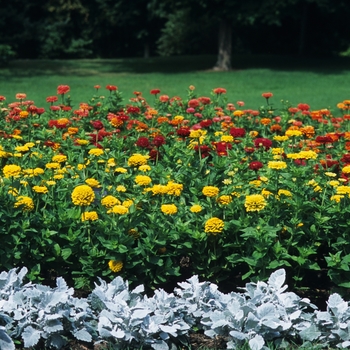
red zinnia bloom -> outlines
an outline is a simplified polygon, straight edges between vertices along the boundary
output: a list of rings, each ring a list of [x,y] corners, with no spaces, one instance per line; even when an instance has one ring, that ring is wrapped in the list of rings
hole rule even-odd
[[[140,108],[134,106],[130,106],[130,108],[129,106],[126,112],[127,113],[131,114],[135,114],[140,113]]]
[[[6,97],[4,96],[0,96],[0,101],[2,101],[6,100]]]
[[[96,90],[100,89],[101,86],[99,85],[95,85],[94,87]]]
[[[90,122],[95,130],[99,130],[103,129],[104,126],[102,122],[98,120],[96,121],[90,121]]]
[[[213,92],[216,94],[224,94],[228,91],[226,89],[222,88],[217,88],[213,89]]]
[[[160,89],[152,89],[150,92],[151,95],[156,95],[160,93]]]
[[[259,161],[252,161],[249,165],[249,169],[256,171],[257,171],[263,167],[263,163],[262,163]]]
[[[112,91],[116,91],[117,90],[117,86],[111,85],[107,85],[106,88],[107,90]]]
[[[62,95],[70,91],[70,87],[67,85],[59,85],[57,88],[57,93],[58,95]]]
[[[344,154],[340,160],[342,162],[348,164],[350,164],[350,153],[346,153],[348,154]]]
[[[200,103],[198,99],[191,99],[188,103],[188,107],[194,108],[198,107]]]
[[[136,141],[136,145],[139,147],[144,148],[148,148],[150,147],[150,143],[148,138],[146,137],[141,137]]]
[[[27,95],[24,93],[18,93],[15,95],[16,99],[17,99],[21,100],[26,99]]]
[[[189,127],[185,126],[181,127],[180,127],[176,132],[178,136],[184,137],[188,137],[190,135],[190,131],[191,132]]]
[[[254,144],[256,148],[264,147],[266,151],[269,150],[272,145],[272,141],[270,139],[264,138],[257,138],[255,139],[254,140]]]
[[[211,122],[213,121],[209,119],[205,119],[203,120],[199,123],[202,128],[209,127],[211,126],[213,122]]]
[[[46,98],[46,102],[51,103],[58,101],[58,97],[56,96],[50,96]]]
[[[163,103],[170,101],[169,100],[169,96],[167,95],[162,95],[159,97],[159,101]]]
[[[214,143],[215,148],[218,155],[221,156],[227,156],[228,153],[227,150],[231,150],[232,148],[232,144],[225,142],[216,142],[218,143]]]
[[[297,106],[298,109],[302,111],[309,111],[310,107],[308,104],[303,103],[299,103]]]
[[[237,138],[240,137],[244,137],[246,133],[245,129],[243,128],[236,128],[234,127],[230,129],[230,135]]]
[[[198,99],[203,105],[207,105],[211,103],[211,99],[207,97],[199,97]]]
[[[206,145],[202,145],[200,146],[196,145],[194,148],[195,151],[198,152],[200,148],[201,156],[203,158],[205,158],[210,156],[210,152],[211,148]]]
[[[262,96],[263,97],[267,99],[271,98],[272,96],[273,98],[273,94],[270,92],[265,92],[267,93],[263,93]]]
[[[44,113],[45,111],[45,109],[43,108],[37,108],[36,113],[40,115]]]
[[[157,149],[151,149],[149,153],[150,159],[152,160],[156,160],[156,159],[160,160],[162,157],[160,153]]]
[[[160,148],[159,147],[162,145],[166,143],[165,140],[165,138],[161,135],[157,135],[159,136],[155,136],[153,139],[153,143],[156,147]]]
[[[322,144],[328,143],[332,143],[333,141],[333,139],[329,136],[317,136],[315,139],[316,142]]]
[[[58,111],[61,110],[61,107],[59,106],[50,106],[50,110],[54,111]]]

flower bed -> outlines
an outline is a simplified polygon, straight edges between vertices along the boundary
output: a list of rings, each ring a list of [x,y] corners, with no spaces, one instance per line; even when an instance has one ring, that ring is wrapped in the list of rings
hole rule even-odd
[[[243,102],[231,103],[226,100],[224,88],[213,89],[209,97],[197,96],[195,88],[191,85],[185,98],[161,95],[159,90],[152,90],[153,100],[147,102],[139,91],[125,103],[117,86],[107,85],[105,97],[97,85],[91,101],[73,105],[69,96],[70,86],[60,85],[56,95],[47,97],[48,107],[38,107],[23,94],[16,94],[17,103],[0,96],[1,114],[0,126],[1,142],[0,234],[2,238],[0,266],[5,269],[27,265],[30,280],[49,282],[57,276],[62,276],[76,287],[90,289],[97,275],[113,279],[117,274],[133,283],[144,283],[150,290],[195,274],[208,281],[225,284],[232,290],[239,281],[247,279],[264,280],[277,268],[284,267],[291,277],[289,283],[296,287],[307,287],[311,276],[319,274],[338,287],[349,288],[350,242],[348,238],[350,150],[349,100],[341,102],[334,111],[327,109],[313,111],[305,102],[294,106],[283,103],[278,110],[271,102],[274,96],[270,93],[262,94],[263,105],[258,110],[246,109]]]

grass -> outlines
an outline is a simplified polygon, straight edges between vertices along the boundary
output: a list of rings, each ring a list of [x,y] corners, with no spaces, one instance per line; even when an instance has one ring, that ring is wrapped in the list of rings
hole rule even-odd
[[[129,100],[135,90],[142,92],[144,97],[152,103],[153,97],[149,93],[150,89],[159,88],[164,95],[186,97],[186,91],[189,85],[195,85],[199,95],[208,96],[214,87],[226,87],[229,102],[245,101],[245,108],[256,109],[265,102],[261,96],[263,92],[272,91],[275,97],[271,101],[277,107],[281,106],[281,100],[287,100],[294,105],[301,102],[308,103],[312,109],[329,108],[336,110],[336,103],[350,98],[348,83],[350,79],[350,58],[305,58],[277,56],[237,56],[233,58],[233,70],[229,72],[219,72],[211,70],[215,63],[215,56],[205,56],[157,57],[146,59],[139,58],[123,59],[45,60],[14,60],[6,67],[0,68],[0,94],[6,97],[9,102],[15,101],[15,94],[19,92],[27,93],[27,99],[34,100],[37,107],[47,107],[46,97],[56,94],[57,85],[70,85],[74,107],[81,102],[88,102],[94,92],[93,86],[97,84],[101,85],[100,94],[108,94],[104,87],[108,84],[117,85],[125,98]]]

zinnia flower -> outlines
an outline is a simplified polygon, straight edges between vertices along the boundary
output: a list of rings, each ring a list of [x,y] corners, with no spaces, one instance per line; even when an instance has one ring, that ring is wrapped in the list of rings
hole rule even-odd
[[[123,262],[114,260],[110,260],[108,263],[108,265],[111,271],[115,272],[116,273],[121,271],[123,267]]]
[[[58,95],[62,95],[70,91],[70,87],[67,85],[59,85],[57,88],[57,93]]]
[[[268,164],[268,168],[272,169],[279,170],[287,168],[287,164],[285,162],[281,161],[269,161]]]
[[[94,221],[98,219],[98,215],[96,211],[89,211],[91,212],[86,212],[82,213],[81,218],[82,221]]]
[[[171,204],[164,204],[161,206],[161,210],[164,214],[169,215],[171,215],[176,214],[178,210],[176,206],[177,205]]]
[[[227,205],[231,203],[232,201],[232,196],[228,195],[223,195],[219,197],[218,197],[216,201],[218,203],[222,205]]]
[[[30,211],[34,209],[34,204],[33,200],[29,197],[25,196],[18,196],[17,198],[16,196],[16,201],[14,204],[14,208],[16,208],[21,207],[23,211],[29,212]]]
[[[96,187],[96,188],[101,186],[99,181],[92,178],[89,178],[85,180],[85,183],[91,187],[94,187],[92,188]]]
[[[45,186],[33,186],[32,189],[37,193],[44,193],[42,194],[48,193],[48,188]]]
[[[245,204],[244,204],[246,208],[246,211],[259,211],[265,208],[266,204],[267,204],[265,199],[263,195],[257,194],[253,194],[255,195],[250,195],[246,196]]]
[[[120,205],[122,203],[117,198],[111,195],[108,195],[102,199],[101,202],[102,205],[107,208],[111,208],[116,205]]]
[[[202,189],[202,193],[206,196],[209,197],[213,197],[217,196],[219,192],[219,188],[218,188],[214,186],[206,186]]]
[[[152,180],[149,176],[143,175],[137,175],[135,179],[135,183],[141,186],[146,186],[150,184]]]
[[[19,175],[21,172],[21,167],[17,165],[11,164],[7,165],[6,164],[3,168],[3,173],[6,178],[15,177],[19,176]]]
[[[205,224],[205,232],[209,234],[216,235],[222,232],[224,228],[224,221],[216,217],[211,217],[213,218],[208,219]]]
[[[123,205],[114,205],[112,209],[107,212],[107,213],[111,213],[120,215],[124,215],[128,213],[129,211],[127,207]]]
[[[94,200],[95,198],[95,194],[93,190],[90,186],[86,185],[78,185],[73,191],[71,195],[72,201],[74,205],[81,206],[87,206],[91,204]]]
[[[202,211],[202,207],[200,205],[196,204],[194,205],[190,208],[190,211],[193,213],[197,213],[201,211]]]
[[[94,149],[90,149],[88,153],[90,155],[96,156],[97,157],[103,154],[104,152],[104,151],[98,148],[92,148]]]
[[[128,160],[128,165],[131,166],[138,166],[147,164],[148,156],[145,156],[141,154],[133,154]]]

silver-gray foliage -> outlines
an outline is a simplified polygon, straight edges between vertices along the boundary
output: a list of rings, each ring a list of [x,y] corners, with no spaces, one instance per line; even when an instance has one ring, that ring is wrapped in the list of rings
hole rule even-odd
[[[272,343],[277,347],[284,347],[289,340],[301,342],[305,345],[316,342],[325,346],[336,346],[340,348],[350,347],[350,307],[338,294],[332,294],[329,298],[326,311],[320,311],[307,299],[302,299],[294,293],[286,291],[285,278],[285,270],[281,269],[273,272],[267,282],[247,283],[240,293],[221,293],[216,285],[208,282],[200,282],[197,276],[193,276],[185,282],[179,283],[172,294],[161,289],[155,291],[151,298],[144,295],[144,286],[139,286],[130,291],[128,283],[119,276],[109,283],[101,279],[87,298],[75,298],[73,289],[68,287],[63,278],[57,278],[55,288],[32,283],[22,284],[28,269],[24,267],[18,273],[16,268],[0,274],[0,348],[6,350],[15,350],[13,339],[21,339],[26,347],[33,347],[43,342],[47,348],[61,349],[72,338],[91,343],[110,342],[116,349],[139,348],[161,350],[173,349],[177,345],[188,345],[189,333],[195,329],[202,330],[206,335],[213,338],[220,336],[227,340],[227,349],[234,349],[246,343],[253,350],[267,349],[266,343]]]

